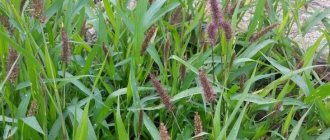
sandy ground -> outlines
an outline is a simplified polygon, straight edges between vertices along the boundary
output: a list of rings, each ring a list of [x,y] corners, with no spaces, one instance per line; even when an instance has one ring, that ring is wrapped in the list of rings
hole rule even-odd
[[[316,26],[312,27],[307,34],[303,36],[300,32],[297,26],[298,25],[293,25],[293,28],[290,34],[290,37],[294,39],[297,43],[299,43],[302,49],[306,50],[314,44],[314,43],[322,34],[319,29],[325,29],[324,25],[320,22]],[[302,24],[315,12],[319,11],[323,11],[328,8],[330,8],[330,0],[313,0],[307,4],[307,9],[303,8],[299,11],[300,13],[300,24]],[[247,30],[248,24],[250,21],[253,10],[250,11],[252,12],[247,12],[239,26],[240,26],[242,30]],[[318,50],[320,51],[321,55],[321,59],[327,59],[328,53],[329,53],[329,49],[327,48],[321,51],[320,49],[326,44],[326,41],[324,40]],[[330,19],[330,14],[329,17]]]
[[[320,22],[315,26],[304,36],[303,36],[300,34],[298,32],[297,26],[294,26],[295,29],[293,31],[291,35],[301,46],[304,50],[308,49],[309,47],[313,45],[313,44],[322,34],[320,31],[320,29],[324,29],[325,28],[323,24]],[[301,23],[303,23],[315,12],[319,11],[323,11],[328,8],[330,8],[330,0],[313,0],[307,5],[307,9],[304,9],[300,10],[301,15],[300,17]],[[329,52],[329,49],[327,48],[323,50],[322,49],[321,55],[322,53],[321,57],[322,59],[326,59]],[[325,45],[326,43],[325,39],[324,42],[320,43],[323,45],[319,47],[319,52],[321,48],[321,47]],[[330,19],[330,14],[329,17]]]

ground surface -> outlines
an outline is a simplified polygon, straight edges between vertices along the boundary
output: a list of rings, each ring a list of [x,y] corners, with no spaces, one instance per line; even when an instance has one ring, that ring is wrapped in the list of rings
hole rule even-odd
[[[323,24],[320,22],[315,26],[304,36],[300,35],[297,28],[296,27],[294,31],[293,29],[292,35],[296,41],[300,43],[301,47],[306,50],[307,49],[323,34],[320,31],[320,29],[325,28]],[[306,21],[313,13],[318,11],[322,11],[328,8],[330,8],[330,0],[314,0],[308,4],[307,9],[301,10],[300,19],[302,23]],[[329,49],[324,49],[326,50],[322,52],[322,58],[325,59],[325,58],[329,52]]]
[[[320,22],[315,26],[309,30],[309,32],[305,34],[307,35],[302,35],[297,27],[297,25],[293,25],[293,28],[290,34],[291,37],[297,42],[298,42],[303,50],[307,50],[322,34],[319,29],[325,28],[323,24]],[[300,11],[300,21],[302,25],[313,13],[318,11],[322,11],[328,8],[330,8],[330,0],[312,0],[306,7],[307,9],[302,8]],[[246,13],[246,14],[243,18],[243,20],[240,25],[241,29],[243,30],[247,30],[248,24],[252,14],[253,10],[251,10],[251,13]],[[321,59],[326,60],[329,52],[329,49],[325,48],[327,49],[322,50],[321,53]],[[322,42],[323,45],[327,42]],[[319,52],[321,48],[322,47],[319,47]]]

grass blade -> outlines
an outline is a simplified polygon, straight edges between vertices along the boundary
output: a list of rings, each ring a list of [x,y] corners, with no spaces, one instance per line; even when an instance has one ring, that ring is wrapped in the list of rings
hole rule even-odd
[[[288,139],[289,140],[295,140],[299,132],[300,128],[301,127],[304,120],[307,115],[312,107],[310,107],[306,112],[300,119],[296,125],[293,129],[293,130],[290,135]]]

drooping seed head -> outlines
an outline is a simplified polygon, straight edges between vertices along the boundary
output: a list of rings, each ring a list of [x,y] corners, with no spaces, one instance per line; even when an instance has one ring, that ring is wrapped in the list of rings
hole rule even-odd
[[[151,26],[147,33],[142,45],[140,55],[142,56],[145,52],[149,44],[152,39],[156,34],[157,28],[156,26],[152,26],[152,28]]]
[[[169,135],[168,136],[168,132],[166,127],[161,121],[160,125],[160,129],[159,127],[160,131],[159,129],[160,133],[160,139],[163,140],[170,140],[171,139]]]
[[[153,74],[150,74],[150,80],[152,81],[153,85],[155,88],[161,99],[161,100],[165,106],[166,109],[171,112],[173,111],[173,107],[171,102],[170,99],[170,98],[166,91],[162,86],[160,83]]]
[[[272,24],[264,28],[260,31],[254,34],[250,39],[250,40],[252,43],[255,42],[264,35],[279,25],[279,23],[276,23]]]
[[[226,39],[229,40],[232,38],[232,31],[230,23],[228,21],[224,21],[222,22],[221,22],[220,26],[221,26],[225,34]]]
[[[15,62],[18,57],[18,55],[15,49],[11,48],[9,48],[9,53],[7,59],[7,68],[6,70],[8,75],[9,73],[9,79],[8,79],[13,85],[16,81],[19,73],[19,67],[17,63],[15,65]]]
[[[212,102],[216,101],[216,95],[211,84],[208,80],[204,71],[203,70],[199,70],[199,77],[201,85],[203,90],[204,96],[207,102],[210,103],[214,103]]]

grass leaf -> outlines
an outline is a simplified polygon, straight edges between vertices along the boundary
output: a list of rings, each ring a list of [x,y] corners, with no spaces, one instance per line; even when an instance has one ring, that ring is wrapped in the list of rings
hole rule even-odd
[[[311,106],[306,112],[300,119],[293,129],[293,130],[290,135],[288,139],[289,140],[295,140],[299,132],[300,128],[301,127],[303,122],[305,118],[309,112],[311,108]]]
[[[30,117],[22,118],[22,121],[26,124],[32,128],[36,131],[44,135],[45,134],[41,127],[40,126],[36,118],[34,117],[36,116],[32,116]]]
[[[88,120],[89,104],[91,102],[88,102],[84,109],[83,114],[77,129],[75,137],[75,140],[87,140],[88,132]]]

